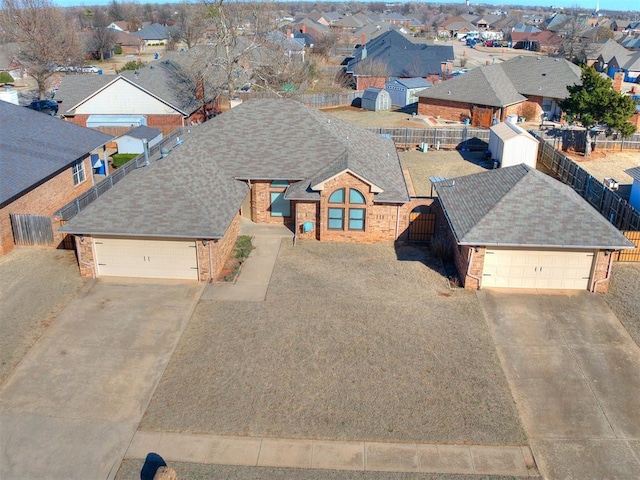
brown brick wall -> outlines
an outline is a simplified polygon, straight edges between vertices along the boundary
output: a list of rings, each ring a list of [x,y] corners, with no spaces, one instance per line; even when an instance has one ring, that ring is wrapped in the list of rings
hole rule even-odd
[[[610,281],[607,277],[608,272],[610,275],[610,263],[612,259],[612,255],[606,255],[605,251],[597,251],[596,258],[596,263],[592,279],[591,290],[600,293],[606,293],[608,289]]]
[[[77,256],[79,264],[80,276],[86,278],[96,278],[95,261],[93,251],[92,238],[89,236],[85,237],[79,236],[75,236],[76,248]]]
[[[535,116],[530,121],[541,121],[543,111],[542,107],[543,97],[531,95],[524,103],[518,104],[519,108],[518,112],[512,112],[517,114],[522,117],[522,111],[531,107],[535,108]]]
[[[398,241],[408,241],[410,214],[415,207],[423,206],[432,207],[432,212],[438,214],[434,206],[435,200],[432,198],[415,198],[401,206],[400,209],[398,225]]]
[[[319,239],[318,227],[319,221],[319,202],[293,202],[292,208],[295,213],[295,223],[297,227],[297,237],[300,239]],[[312,222],[314,228],[310,231],[305,233],[302,230],[302,225],[306,222]]]
[[[443,119],[455,121],[461,121],[462,118],[471,116],[471,111],[472,105],[468,103],[458,102],[454,100],[441,100],[424,98],[420,97],[418,105],[418,114],[428,116],[439,117]]]
[[[0,254],[6,254],[14,247],[13,236],[9,214],[27,214],[49,216],[87,190],[92,187],[90,162],[89,157],[85,157],[84,162],[86,180],[78,185],[73,185],[73,174],[71,168],[66,169],[46,182],[27,193],[10,204],[0,209]]]
[[[147,120],[147,126],[155,128],[163,132],[163,136],[167,136],[178,128],[183,126],[183,117],[179,114],[155,115],[148,115],[140,114],[145,116]],[[64,117],[66,121],[85,127],[89,114],[78,114],[73,116]]]
[[[356,77],[356,90],[364,90],[371,87],[379,88],[383,88],[386,81],[386,77]]]
[[[203,245],[201,240],[196,241],[197,256],[199,279],[202,282],[218,280],[224,267],[225,263],[232,253],[239,233],[239,221],[240,215],[237,213],[222,239],[208,242],[207,246]],[[211,264],[214,271],[213,276],[211,276]]]
[[[253,221],[257,223],[278,224],[289,224],[293,223],[293,213],[294,215],[293,205],[291,205],[291,217],[285,217],[271,216],[270,210],[271,200],[270,192],[282,192],[286,189],[283,187],[278,187],[270,188],[271,181],[254,181],[252,185],[251,193],[252,197],[252,215]]]

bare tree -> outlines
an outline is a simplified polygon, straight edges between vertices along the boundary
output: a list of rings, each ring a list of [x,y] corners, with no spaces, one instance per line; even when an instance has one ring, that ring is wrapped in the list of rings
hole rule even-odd
[[[98,27],[92,30],[92,34],[88,41],[89,43],[88,50],[95,53],[99,58],[99,60],[104,60],[105,54],[113,48],[116,36],[114,31],[105,27]]]
[[[178,35],[181,40],[190,48],[203,41],[207,26],[207,10],[205,6],[201,4],[193,4],[185,0],[177,7],[176,21],[175,25],[179,31]]]
[[[42,100],[45,96],[51,79],[57,64],[67,64],[81,60],[83,56],[83,50],[74,29],[68,26],[63,12],[60,8],[54,7],[50,0],[2,0],[1,27],[19,46],[18,57],[29,73],[37,81],[39,96]]]

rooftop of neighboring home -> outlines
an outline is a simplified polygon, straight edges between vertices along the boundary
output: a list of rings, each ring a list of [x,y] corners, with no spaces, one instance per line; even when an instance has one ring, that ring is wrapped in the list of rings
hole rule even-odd
[[[347,170],[371,183],[376,189],[375,201],[382,203],[403,203],[410,200],[395,146],[392,142],[376,134],[291,100],[258,99],[250,100],[195,128],[187,141],[172,151],[170,155],[130,174],[113,189],[103,195],[102,199],[109,202],[110,208],[105,210],[96,202],[66,224],[62,230],[72,233],[128,234],[173,237],[193,236],[200,238],[221,238],[246,197],[249,182],[256,180],[286,180],[293,183],[287,190],[286,197],[292,199],[319,200],[320,194],[312,188]]]
[[[66,122],[58,118],[0,100],[0,121],[2,125],[2,133],[0,137],[0,172],[0,206],[8,203],[27,190],[31,189],[68,168],[75,162],[83,158],[90,152],[102,146],[111,140],[112,136]]]

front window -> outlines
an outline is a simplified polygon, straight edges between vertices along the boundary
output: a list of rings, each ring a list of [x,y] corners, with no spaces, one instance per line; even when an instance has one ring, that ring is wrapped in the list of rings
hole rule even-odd
[[[289,184],[288,181],[277,180],[270,183],[270,212],[272,217],[291,217],[290,206],[290,201],[284,198],[285,191]]]
[[[362,208],[366,203],[365,196],[359,191],[352,188],[348,189],[348,198],[346,194],[346,189],[342,188],[335,191],[330,195],[328,201],[332,205],[328,209],[328,228],[331,230],[344,230],[346,229],[354,231],[365,231],[366,208]],[[347,221],[345,222],[345,212]]]
[[[79,161],[74,164],[72,168],[74,185],[77,185],[85,181],[86,177],[85,174],[84,161]]]

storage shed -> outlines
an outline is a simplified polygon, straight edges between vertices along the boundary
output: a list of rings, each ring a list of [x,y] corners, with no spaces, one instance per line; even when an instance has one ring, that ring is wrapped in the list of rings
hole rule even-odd
[[[145,126],[140,126],[131,130],[125,134],[117,138],[115,141],[118,146],[118,153],[131,154],[139,154],[144,152],[143,138],[148,142],[149,148],[153,146],[162,140],[163,136],[161,131],[157,129]]]
[[[363,93],[361,106],[365,110],[375,111],[388,110],[391,108],[391,98],[389,94],[386,90],[378,88],[367,88]]]
[[[386,82],[384,87],[387,92],[389,92],[391,99],[391,104],[394,106],[404,107],[418,102],[418,93],[425,89],[433,86],[433,84],[420,77],[414,78],[393,78]]]
[[[494,125],[490,129],[489,150],[491,154],[491,158],[502,167],[506,167],[521,164],[525,164],[535,169],[536,166],[539,142],[530,134],[516,124],[509,121]]]

